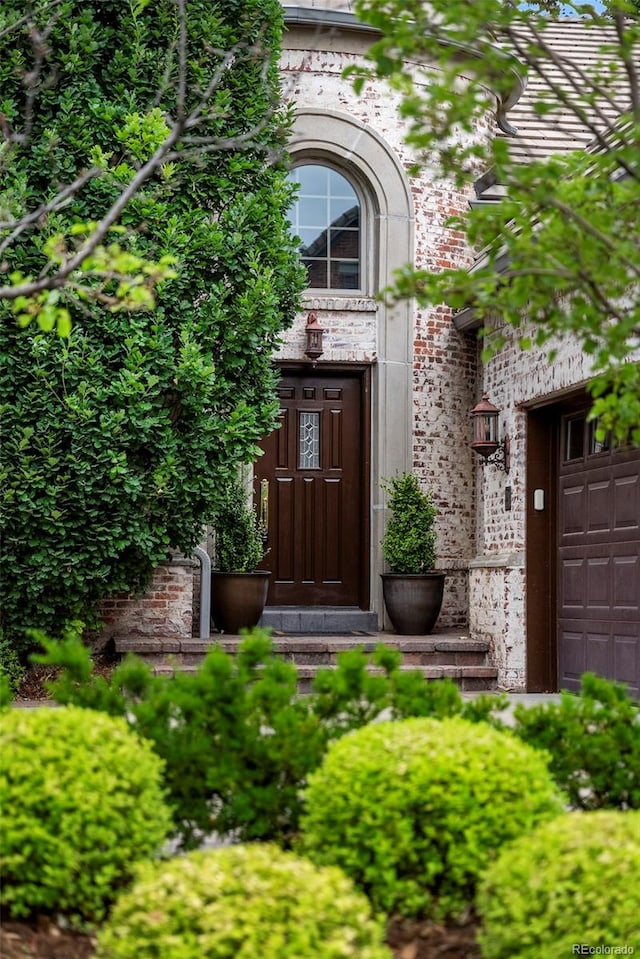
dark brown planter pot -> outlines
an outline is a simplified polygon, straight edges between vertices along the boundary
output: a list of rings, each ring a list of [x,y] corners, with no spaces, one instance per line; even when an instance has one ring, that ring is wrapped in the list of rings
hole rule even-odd
[[[237,634],[241,628],[251,628],[257,625],[266,603],[270,572],[260,570],[248,573],[226,573],[213,570],[211,574],[211,616],[218,630],[232,634]]]
[[[396,632],[401,635],[424,635],[430,633],[436,623],[442,604],[445,574],[441,572],[431,572],[422,574],[399,574],[393,573],[381,574],[384,600],[389,617]]]

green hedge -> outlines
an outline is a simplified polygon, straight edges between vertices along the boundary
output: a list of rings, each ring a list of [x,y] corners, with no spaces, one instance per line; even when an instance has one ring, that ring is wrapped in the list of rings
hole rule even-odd
[[[336,868],[321,869],[274,846],[258,844],[191,853],[163,864],[144,864],[134,887],[119,899],[108,921],[98,935],[98,959],[270,959],[390,959],[390,952],[383,944],[383,926],[373,918],[366,898],[355,891],[350,881]]]
[[[546,703],[532,707],[516,706],[514,732],[524,741],[538,748],[548,750],[551,756],[550,770],[556,781],[567,794],[572,807],[588,810],[603,808],[640,809],[640,705],[632,700],[626,685],[608,680],[586,672],[582,677],[580,695],[564,692],[559,703]]]
[[[458,915],[473,899],[478,879],[504,843],[530,830],[537,822],[558,815],[563,805],[548,771],[546,755],[485,724],[456,719],[416,719],[375,724],[352,733],[330,746],[322,766],[310,775],[302,826],[301,848],[317,863],[339,865],[371,899],[375,907],[389,914],[443,916]]]
[[[480,940],[484,959],[557,959],[575,954],[575,945],[582,945],[602,951],[602,947],[627,947],[627,956],[640,951],[640,812],[598,811],[594,812],[573,812],[541,825],[532,834],[521,838],[503,851],[499,858],[490,868],[479,890],[478,906],[483,922]]]
[[[371,657],[356,649],[339,654],[337,668],[320,670],[309,696],[299,696],[296,667],[273,652],[272,642],[266,631],[254,630],[243,641],[235,657],[214,645],[195,672],[178,672],[173,676],[152,674],[149,666],[130,656],[107,677],[93,673],[89,652],[71,630],[60,644],[38,634],[48,653],[41,660],[51,666],[63,666],[59,679],[48,688],[55,700],[126,717],[136,731],[151,741],[165,763],[164,783],[174,812],[175,828],[183,847],[198,847],[202,833],[214,832],[242,841],[273,841],[288,846],[299,830],[303,788],[311,771],[319,766],[330,741],[373,720],[385,709],[398,716],[409,713],[441,717],[464,710],[465,717],[486,718],[501,701],[497,696],[484,696],[463,702],[454,681],[427,682],[420,672],[400,669],[401,656],[397,651],[380,646]],[[367,669],[369,662],[379,668],[375,675]]]
[[[49,912],[87,919],[100,919],[120,888],[130,881],[135,862],[159,849],[169,831],[170,817],[160,786],[162,763],[154,754],[150,744],[141,740],[127,727],[125,721],[74,707],[54,708],[43,707],[36,710],[13,709],[2,713],[0,732],[0,804],[3,836],[0,869],[3,878],[0,899],[12,916],[25,916],[37,912]]]
[[[104,596],[141,588],[174,546],[189,554],[218,503],[221,484],[240,462],[253,461],[259,441],[278,424],[278,406],[273,358],[282,330],[292,323],[307,278],[287,218],[293,195],[285,153],[291,114],[280,98],[278,66],[284,15],[279,0],[196,1],[185,4],[188,71],[185,108],[192,112],[218,70],[221,76],[192,135],[221,141],[223,149],[178,147],[171,161],[146,182],[120,215],[118,241],[128,253],[155,261],[171,253],[178,276],[157,286],[155,311],[115,310],[98,298],[78,296],[72,283],[57,293],[74,322],[69,338],[17,327],[8,301],[0,301],[0,401],[3,423],[3,451],[0,463],[0,510],[4,539],[0,562],[0,623],[14,647],[26,654],[25,628],[45,628],[57,634],[74,619],[94,626],[93,616]],[[70,237],[78,222],[99,221],[168,131],[165,121],[178,113],[178,6],[174,0],[72,0],[32,4],[25,23],[25,0],[2,0],[0,18],[0,115],[17,137],[0,158],[1,219],[19,219],[51,201],[57,191],[96,164],[103,170],[57,212],[40,218],[36,229],[22,230],[2,256],[3,275],[39,276],[48,262],[42,246],[54,236]],[[30,103],[28,80],[35,61],[30,35],[45,35],[43,72]],[[223,70],[224,53],[234,50],[233,61]]]

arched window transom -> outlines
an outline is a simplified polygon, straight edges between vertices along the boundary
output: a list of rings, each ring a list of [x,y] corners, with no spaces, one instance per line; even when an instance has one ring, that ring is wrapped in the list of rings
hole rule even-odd
[[[306,164],[295,167],[289,178],[299,185],[298,197],[290,212],[292,230],[301,240],[301,258],[308,271],[310,289],[356,290],[361,288],[361,205],[357,193],[345,176],[330,167],[318,164]]]

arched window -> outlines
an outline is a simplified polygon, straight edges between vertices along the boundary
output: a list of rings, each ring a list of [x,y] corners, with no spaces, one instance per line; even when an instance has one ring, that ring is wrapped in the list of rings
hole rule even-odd
[[[290,174],[290,179],[299,185],[298,197],[289,214],[293,232],[302,239],[301,257],[308,271],[310,289],[357,290],[361,288],[361,204],[355,189],[343,174],[327,166],[315,163],[297,166]]]

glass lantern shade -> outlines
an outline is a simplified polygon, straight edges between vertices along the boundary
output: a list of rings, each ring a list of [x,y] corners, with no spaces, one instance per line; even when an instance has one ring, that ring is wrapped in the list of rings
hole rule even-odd
[[[480,402],[471,410],[470,415],[472,422],[472,435],[471,448],[486,459],[497,451],[500,445],[498,438],[498,419],[500,410],[489,401],[488,397],[485,393]]]

